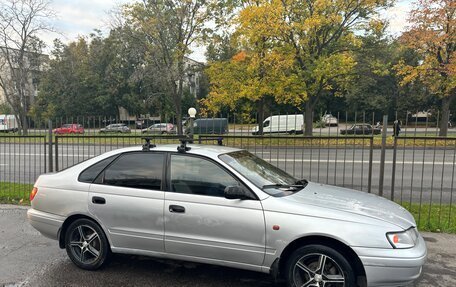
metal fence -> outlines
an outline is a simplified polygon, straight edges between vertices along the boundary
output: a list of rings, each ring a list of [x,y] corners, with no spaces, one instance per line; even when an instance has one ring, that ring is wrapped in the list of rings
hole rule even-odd
[[[285,170],[297,178],[355,189],[379,195],[395,201],[407,208],[415,215],[421,227],[433,230],[456,232],[456,218],[454,190],[455,182],[456,150],[456,138],[448,137],[422,136],[418,133],[405,131],[400,137],[392,137],[385,132],[383,135],[348,135],[316,133],[312,136],[280,134],[274,135],[253,136],[249,133],[214,135],[195,135],[195,141],[204,144],[215,144],[222,138],[224,145],[246,149],[260,157]],[[56,135],[49,131],[49,127],[38,135],[28,136],[4,135],[0,136],[0,200],[10,202],[26,201],[33,183],[40,174],[51,171],[58,171],[105,152],[122,147],[142,145],[144,134],[138,133],[116,135],[94,134],[72,135]],[[179,144],[179,137],[173,135],[153,135],[154,144]]]

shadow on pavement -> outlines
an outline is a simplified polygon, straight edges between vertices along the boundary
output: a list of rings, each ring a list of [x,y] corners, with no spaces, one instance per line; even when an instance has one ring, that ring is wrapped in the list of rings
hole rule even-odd
[[[28,286],[168,286],[196,286],[207,287],[211,286],[224,287],[232,286],[241,287],[245,286],[254,287],[258,287],[285,286],[282,284],[275,284],[272,278],[267,274],[246,271],[224,267],[168,260],[162,260],[139,256],[119,255],[114,255],[109,264],[102,269],[97,271],[85,271],[80,269],[73,265],[69,259],[58,262],[52,265],[48,268],[39,276],[35,277],[33,281],[27,282]]]

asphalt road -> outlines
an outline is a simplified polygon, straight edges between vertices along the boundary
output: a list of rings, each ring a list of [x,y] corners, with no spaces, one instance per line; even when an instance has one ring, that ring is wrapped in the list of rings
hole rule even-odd
[[[183,262],[160,260],[144,257],[120,255],[115,255],[110,264],[101,270],[93,272],[84,271],[75,267],[67,257],[65,251],[58,248],[58,243],[42,236],[30,226],[26,220],[26,208],[8,205],[0,205],[0,286],[31,286],[35,287],[64,286],[169,286],[229,287],[269,287],[276,286],[268,275],[228,268]],[[456,286],[456,235],[424,233],[428,248],[428,260],[424,268],[422,277],[412,286],[421,287],[449,287]]]
[[[285,170],[299,178],[304,178],[312,181],[368,191],[369,173],[369,148],[349,147],[327,148],[277,147],[273,148],[249,147],[250,151]],[[447,203],[456,201],[456,181],[455,170],[456,150],[452,148],[448,149],[440,149],[407,148],[398,150],[397,157],[394,198],[398,200],[420,202],[442,202]],[[47,151],[43,145],[25,144],[4,145],[0,144],[0,181],[27,183],[33,183],[38,175],[46,171]],[[122,147],[122,143],[116,145],[59,145],[59,168],[62,169],[112,149]],[[372,162],[372,175],[371,192],[379,195],[380,161],[381,150],[374,148]],[[389,198],[391,191],[393,150],[387,148],[385,166],[383,195]]]

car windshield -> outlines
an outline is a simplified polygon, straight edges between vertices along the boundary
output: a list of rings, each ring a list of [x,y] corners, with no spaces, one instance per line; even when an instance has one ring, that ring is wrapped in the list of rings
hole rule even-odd
[[[277,196],[282,196],[291,194],[304,188],[307,183],[307,181],[298,180],[284,171],[278,168],[258,157],[246,151],[237,151],[218,156],[220,159],[245,177],[255,185],[270,195]]]

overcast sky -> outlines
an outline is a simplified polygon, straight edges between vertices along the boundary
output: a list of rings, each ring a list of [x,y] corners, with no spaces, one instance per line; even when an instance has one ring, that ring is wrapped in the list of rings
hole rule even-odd
[[[100,29],[104,31],[108,31],[108,12],[113,9],[116,5],[132,2],[134,0],[80,0],[76,1],[72,0],[53,0],[52,5],[53,10],[58,14],[57,19],[52,21],[55,28],[61,34],[53,34],[49,33],[41,36],[50,47],[54,38],[61,38],[64,43],[75,40],[79,36],[87,35],[95,29]],[[399,0],[395,6],[382,15],[391,21],[389,29],[392,34],[398,34],[406,28],[407,15],[411,8],[411,0]],[[204,48],[197,48],[191,57],[199,61],[204,61]]]

